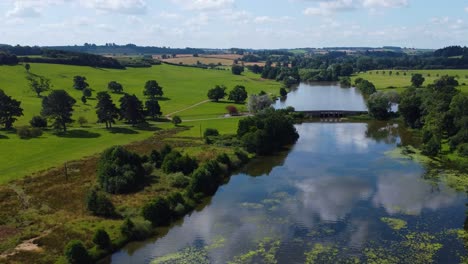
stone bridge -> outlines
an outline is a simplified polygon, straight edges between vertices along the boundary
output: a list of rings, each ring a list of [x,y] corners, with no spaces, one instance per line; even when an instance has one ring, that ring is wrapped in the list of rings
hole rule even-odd
[[[313,110],[307,111],[296,111],[299,112],[304,113],[306,117],[323,118],[338,118],[350,116],[356,116],[361,115],[368,114],[368,111],[358,111],[338,110]]]

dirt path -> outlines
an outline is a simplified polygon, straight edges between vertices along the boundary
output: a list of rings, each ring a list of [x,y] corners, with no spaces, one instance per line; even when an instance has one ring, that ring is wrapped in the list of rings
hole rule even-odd
[[[198,106],[202,104],[204,104],[211,101],[212,100],[205,100],[201,102],[200,102],[183,109],[173,112],[164,116],[168,117],[166,118],[171,118],[169,117],[177,113],[182,112],[187,110]]]

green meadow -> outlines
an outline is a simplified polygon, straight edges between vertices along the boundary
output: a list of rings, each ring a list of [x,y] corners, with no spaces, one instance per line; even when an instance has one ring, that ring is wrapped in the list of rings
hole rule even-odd
[[[54,89],[65,89],[77,102],[74,108],[73,118],[85,117],[89,122],[83,129],[76,123],[71,125],[70,131],[63,135],[57,134],[53,131],[46,131],[41,137],[27,140],[20,139],[14,132],[0,130],[0,184],[50,167],[61,166],[64,162],[95,154],[112,145],[121,145],[147,138],[157,130],[163,128],[172,128],[173,124],[150,122],[150,128],[133,128],[120,122],[111,132],[103,129],[101,124],[96,124],[95,103],[94,97],[98,91],[106,91],[108,82],[116,81],[122,84],[126,93],[134,94],[144,101],[143,90],[146,81],[154,79],[163,87],[164,95],[159,102],[164,116],[176,112],[183,120],[182,125],[193,128],[178,135],[186,137],[199,137],[201,128],[217,128],[222,133],[235,133],[239,118],[224,118],[226,106],[234,103],[225,101],[217,103],[207,101],[207,91],[215,85],[226,85],[228,93],[235,85],[244,85],[250,95],[262,91],[276,95],[280,87],[279,83],[262,79],[257,75],[247,72],[240,76],[233,75],[230,71],[212,70],[164,65],[160,65],[149,68],[129,68],[125,70],[101,69],[88,67],[46,64],[31,64],[31,73],[44,76],[50,79]],[[38,97],[30,90],[26,79],[27,73],[22,64],[17,66],[0,66],[0,88],[15,99],[21,101],[24,114],[13,126],[27,125],[33,116],[40,114],[42,99]],[[85,76],[94,94],[84,105],[80,99],[83,93],[72,88],[74,75]],[[117,106],[121,94],[111,94]],[[245,111],[245,105],[235,105],[241,111]]]
[[[388,74],[390,70],[379,70],[377,71],[374,70],[362,73],[356,75],[352,78],[353,80],[359,77],[368,80],[374,84],[378,90],[396,90],[400,92],[405,88],[411,86],[411,73],[418,73],[422,74],[425,79],[423,86],[425,86],[432,83],[441,76],[446,75],[454,76],[458,76],[457,79],[460,85],[458,88],[464,93],[468,93],[468,70],[410,70],[406,71],[398,70],[392,70],[392,75]],[[385,71],[385,75],[381,73]],[[403,74],[406,73],[406,76]]]

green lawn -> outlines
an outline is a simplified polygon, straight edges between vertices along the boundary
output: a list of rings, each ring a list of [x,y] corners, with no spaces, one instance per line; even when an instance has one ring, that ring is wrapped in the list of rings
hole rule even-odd
[[[411,85],[411,73],[420,73],[426,79],[424,85],[432,83],[441,76],[446,75],[455,76],[459,76],[457,79],[460,84],[459,88],[460,88],[463,93],[468,93],[468,70],[412,70],[406,71],[392,70],[392,75],[388,75],[390,70],[384,70],[386,74],[382,74],[383,70],[379,70],[377,75],[376,72],[378,71],[370,71],[365,73],[361,73],[353,76],[353,80],[359,77],[368,80],[374,84],[378,90],[397,90],[399,93],[407,87]],[[404,72],[407,72],[405,77]],[[396,74],[398,71],[399,75]]]
[[[163,88],[164,98],[160,102],[163,113],[168,114],[191,106],[207,99],[207,90],[217,84],[228,86],[228,91],[236,85],[244,85],[249,94],[257,93],[263,90],[269,93],[278,94],[280,83],[260,79],[258,75],[247,72],[240,76],[235,76],[229,71],[210,70],[166,65],[161,65],[150,68],[129,68],[125,70],[99,69],[88,67],[72,66],[49,64],[31,64],[31,72],[50,78],[54,89],[63,89],[70,93],[77,101],[73,118],[84,117],[89,121],[88,128],[81,129],[77,124],[73,124],[70,132],[63,138],[48,131],[38,139],[22,140],[13,132],[0,131],[0,183],[4,183],[13,179],[55,166],[61,166],[64,162],[95,154],[110,146],[125,144],[149,137],[154,132],[134,129],[128,127],[120,128],[114,133],[96,127],[101,125],[96,124],[96,116],[94,108],[97,100],[90,99],[85,106],[81,101],[81,92],[72,88],[73,76],[78,75],[85,76],[93,91],[93,96],[99,91],[107,91],[107,82],[114,80],[123,84],[125,92],[136,95],[143,100],[143,88],[146,81],[152,79],[157,80]],[[21,101],[24,109],[24,115],[14,125],[27,125],[32,116],[40,114],[41,108],[41,100],[28,87],[26,79],[26,71],[22,65],[16,66],[0,66],[0,88],[14,98]],[[217,128],[222,133],[235,133],[237,126],[238,118],[222,120],[210,120],[190,122],[190,120],[221,118],[226,112],[225,108],[230,102],[208,102],[178,113],[184,121],[183,125],[195,127],[180,136],[200,136],[199,128],[201,123],[203,129],[209,127]],[[173,127],[173,124],[158,124],[154,127]],[[113,99],[118,104],[118,99],[123,95],[113,94]],[[240,111],[246,110],[244,105],[236,105]]]

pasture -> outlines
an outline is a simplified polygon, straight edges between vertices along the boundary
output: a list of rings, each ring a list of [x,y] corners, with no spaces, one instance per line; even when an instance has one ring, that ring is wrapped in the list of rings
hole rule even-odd
[[[84,116],[89,122],[83,129],[74,123],[67,134],[57,134],[53,131],[46,131],[41,137],[27,140],[20,139],[14,132],[0,130],[0,176],[0,184],[35,172],[57,166],[62,166],[64,162],[95,154],[112,145],[120,145],[144,139],[160,128],[173,128],[172,124],[150,122],[150,128],[133,128],[119,121],[113,131],[104,130],[102,124],[96,124],[95,103],[94,97],[98,91],[106,91],[108,81],[116,81],[122,84],[126,93],[134,94],[144,101],[143,88],[147,80],[156,79],[163,88],[164,94],[160,101],[161,109],[164,115],[176,112],[183,120],[182,125],[193,126],[192,130],[184,132],[183,136],[198,136],[200,123],[204,128],[211,127],[219,129],[221,133],[234,133],[237,126],[238,118],[223,119],[227,105],[233,103],[224,101],[219,103],[207,102],[207,91],[215,85],[226,85],[228,93],[235,85],[244,85],[249,94],[258,93],[262,90],[272,94],[278,94],[280,84],[274,81],[264,80],[257,75],[247,72],[240,76],[233,75],[230,71],[211,70],[167,65],[161,65],[148,68],[129,68],[125,70],[99,69],[87,67],[46,64],[31,64],[31,72],[51,79],[54,89],[65,89],[77,102],[74,108],[73,120]],[[15,99],[22,102],[21,106],[24,110],[24,115],[13,126],[27,125],[33,116],[40,113],[42,99],[29,90],[23,65],[16,66],[0,66],[0,88]],[[80,100],[82,92],[72,88],[74,75],[85,76],[94,94],[85,105]],[[122,94],[112,94],[115,104],[119,105],[118,101]],[[245,110],[245,105],[237,105],[239,110]]]
[[[374,84],[378,90],[396,90],[400,92],[405,88],[411,86],[411,74],[415,74],[417,73],[422,74],[425,79],[423,86],[425,86],[432,83],[441,76],[446,75],[454,76],[458,76],[457,79],[460,85],[458,88],[464,93],[468,93],[468,70],[410,70],[406,71],[400,70],[375,70],[362,73],[360,73],[352,77],[353,82],[358,77],[368,80]],[[388,73],[392,71],[391,75]]]

